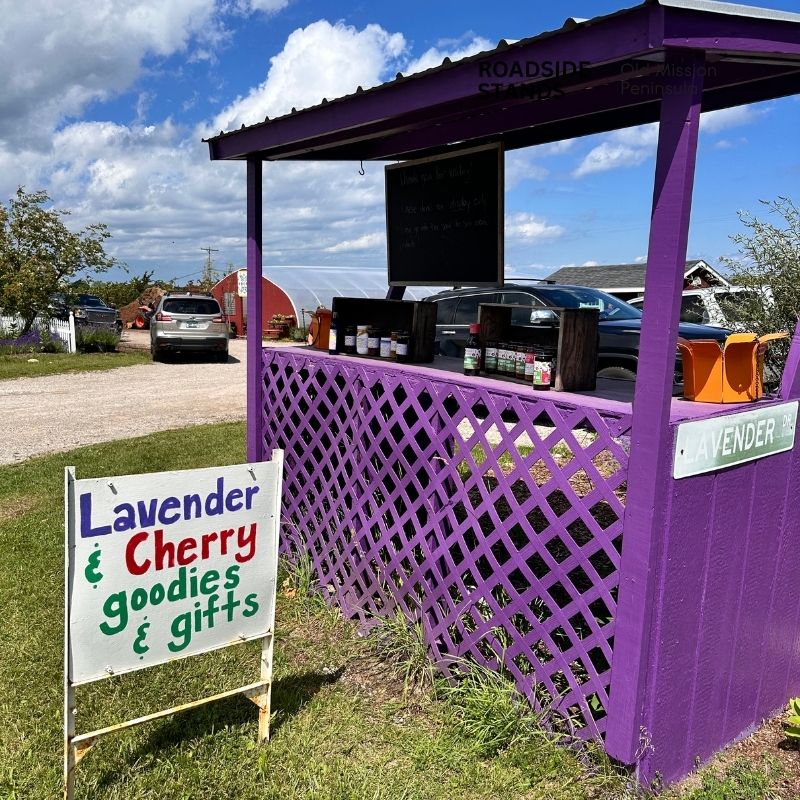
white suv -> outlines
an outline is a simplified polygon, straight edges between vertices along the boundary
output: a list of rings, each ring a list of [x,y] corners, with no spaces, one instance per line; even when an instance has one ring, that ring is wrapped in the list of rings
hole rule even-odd
[[[729,319],[719,301],[730,304],[740,294],[752,294],[752,290],[742,287],[712,287],[684,290],[681,304],[680,321],[730,329],[740,329],[747,326],[740,319]],[[644,300],[643,296],[627,301],[637,309],[642,310]],[[765,288],[764,293],[764,302],[768,303],[771,299],[771,293]]]
[[[228,360],[228,349],[229,333],[228,324],[216,299],[208,294],[169,294],[161,298],[150,323],[151,354],[154,361],[161,361],[165,352],[204,351],[210,354],[223,363]]]

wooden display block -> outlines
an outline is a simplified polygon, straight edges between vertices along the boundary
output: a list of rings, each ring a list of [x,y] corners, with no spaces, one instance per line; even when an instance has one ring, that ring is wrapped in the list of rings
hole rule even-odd
[[[541,306],[526,307],[503,304],[480,304],[479,309],[479,320],[481,328],[481,339],[483,346],[488,341],[511,341],[534,345],[542,345],[556,348],[557,356],[556,364],[555,387],[556,391],[587,391],[595,389],[599,338],[599,311],[595,309],[550,308],[559,318],[559,323],[534,324],[527,326],[511,325],[513,309],[528,308],[532,311],[541,310]]]
[[[344,352],[345,327],[349,325],[358,326],[365,325],[372,326],[384,331],[408,331],[410,336],[409,362],[428,363],[433,362],[436,327],[436,304],[432,302],[361,298],[333,297],[332,310],[336,315],[337,333],[337,351]]]

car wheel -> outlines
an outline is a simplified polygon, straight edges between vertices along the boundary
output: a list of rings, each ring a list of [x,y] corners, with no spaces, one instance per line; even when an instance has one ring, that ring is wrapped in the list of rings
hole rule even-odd
[[[217,354],[217,361],[220,363],[227,363],[228,359],[228,354],[229,356],[228,350],[226,350],[222,352]]]
[[[622,366],[610,366],[602,369],[597,372],[597,377],[621,380],[635,381],[636,377],[636,373],[634,371]]]
[[[153,362],[163,362],[164,358],[163,353],[160,349],[155,347],[151,347],[151,353]]]

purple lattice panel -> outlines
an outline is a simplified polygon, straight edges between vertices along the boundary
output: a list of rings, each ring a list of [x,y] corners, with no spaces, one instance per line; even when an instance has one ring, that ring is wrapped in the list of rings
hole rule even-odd
[[[285,450],[283,549],[290,554],[308,550],[322,585],[347,615],[367,623],[398,610],[422,622],[434,660],[447,672],[457,656],[497,667],[500,661],[535,708],[547,707],[570,719],[581,735],[603,734],[607,714],[627,470],[627,452],[620,439],[631,421],[617,412],[579,406],[574,395],[541,395],[521,385],[470,379],[432,370],[290,350],[264,350],[264,455],[277,446]]]

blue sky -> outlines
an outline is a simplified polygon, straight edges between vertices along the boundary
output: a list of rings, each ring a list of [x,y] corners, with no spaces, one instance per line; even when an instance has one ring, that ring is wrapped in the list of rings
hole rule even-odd
[[[210,162],[201,137],[319,102],[389,78],[493,46],[499,38],[517,39],[561,26],[565,16],[591,17],[619,9],[622,3],[574,0],[567,7],[555,3],[406,0],[402,3],[334,2],[323,0],[79,0],[66,2],[0,0],[0,114],[0,197],[9,198],[18,184],[47,189],[57,206],[72,210],[74,225],[105,221],[113,234],[108,249],[135,273],[147,268],[164,278],[198,275],[205,257],[200,248],[211,246],[218,269],[244,260],[244,165]],[[507,156],[506,257],[508,274],[544,275],[562,265],[639,261],[645,256],[654,165],[655,129],[648,126],[519,151]],[[703,116],[689,255],[711,261],[736,252],[728,237],[741,229],[737,211],[762,212],[758,200],[800,195],[800,101],[795,97]],[[265,175],[265,273],[271,263],[385,267],[383,166],[369,163],[362,179],[357,164],[266,164]],[[770,0],[772,8],[800,11],[799,0]]]

